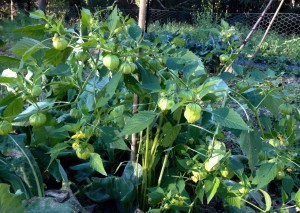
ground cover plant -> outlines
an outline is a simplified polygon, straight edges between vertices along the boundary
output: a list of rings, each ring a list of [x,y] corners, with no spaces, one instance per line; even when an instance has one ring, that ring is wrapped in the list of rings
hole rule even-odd
[[[254,69],[250,72],[243,69],[241,65],[236,64],[231,73],[222,73],[222,68],[237,57],[238,37],[234,28],[222,21],[212,39],[219,39],[220,48],[215,53],[213,49],[207,49],[203,61],[211,70],[207,71],[198,53],[181,34],[148,33],[145,37],[134,20],[119,13],[117,8],[112,8],[106,18],[107,10],[93,13],[86,9],[81,10],[81,18],[74,28],[67,28],[61,20],[40,11],[30,13],[32,18],[39,20],[39,24],[31,25],[16,29],[25,36],[10,49],[11,54],[0,57],[0,63],[5,69],[1,71],[0,83],[3,88],[0,101],[0,206],[4,211],[25,212],[41,211],[50,208],[57,212],[101,212],[107,201],[112,212],[134,212],[137,208],[144,212],[199,212],[211,205],[225,212],[257,212],[296,211],[300,206],[299,173],[299,84],[286,84],[280,78],[280,73],[271,70],[263,71]],[[132,133],[138,134],[138,148],[136,157],[130,161]],[[133,93],[139,96],[138,113],[132,113]],[[210,63],[209,58],[217,59]]]

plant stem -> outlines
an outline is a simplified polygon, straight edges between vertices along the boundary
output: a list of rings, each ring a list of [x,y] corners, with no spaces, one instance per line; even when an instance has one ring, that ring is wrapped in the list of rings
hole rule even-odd
[[[159,136],[161,129],[161,128],[164,118],[163,114],[162,116],[160,116],[159,124],[158,125],[154,140],[153,145],[151,151],[151,156],[154,157],[156,150],[158,146]],[[153,162],[153,157],[152,160]],[[152,166],[152,161],[151,164]]]
[[[163,175],[166,165],[169,155],[169,150],[165,155],[161,171],[159,176],[158,183],[158,187],[160,187]]]

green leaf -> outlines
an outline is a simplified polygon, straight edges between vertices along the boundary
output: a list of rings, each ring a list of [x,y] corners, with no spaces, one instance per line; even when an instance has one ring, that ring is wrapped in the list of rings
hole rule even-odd
[[[300,189],[298,189],[297,193],[295,195],[295,199],[294,199],[296,203],[296,205],[299,209],[300,205]]]
[[[129,119],[128,119],[124,128],[121,133],[121,135],[130,135],[130,134],[139,132],[145,129],[151,124],[154,122],[158,115],[157,113],[150,111],[141,111],[139,112]]]
[[[11,122],[12,122],[15,117],[16,116],[22,111],[24,104],[23,100],[22,98],[18,98],[16,99],[9,104],[4,111],[3,114],[4,117],[8,117],[5,119]]]
[[[24,36],[33,37],[40,37],[44,35],[45,34],[44,30],[45,28],[45,24],[38,24],[36,25],[30,25],[23,27],[15,29],[14,32],[16,32],[20,33]]]
[[[96,153],[91,153],[90,158],[90,166],[98,172],[103,175],[107,176],[107,174],[104,168],[102,160],[100,155]]]
[[[263,194],[265,201],[265,203],[266,207],[265,212],[267,212],[271,209],[272,201],[270,195],[265,191],[261,189],[258,190]]]
[[[229,24],[225,21],[222,19],[221,20],[221,26],[222,26],[224,30],[228,30],[229,28]]]
[[[60,64],[59,64],[55,67],[51,68],[49,72],[46,73],[47,76],[68,76],[72,75],[71,70],[69,65],[62,63]]]
[[[136,25],[133,25],[128,28],[128,32],[129,36],[134,40],[137,41],[141,38],[142,34],[142,31],[140,27]]]
[[[198,94],[199,96],[203,98],[205,96],[210,93],[212,93],[216,95],[217,95],[219,94],[216,94],[221,92],[220,96],[221,94],[225,95],[223,93],[228,91],[228,87],[224,81],[218,78],[209,78],[207,81],[197,88]]]
[[[113,96],[114,95],[120,81],[122,77],[123,76],[121,72],[117,72],[104,87],[96,96],[96,102],[97,100],[96,107],[99,108],[105,106],[108,102]]]
[[[145,90],[141,87],[140,83],[131,75],[124,75],[124,82],[127,89],[131,92],[138,95],[140,97],[144,97],[146,94]]]
[[[142,183],[143,167],[138,163],[131,161],[129,161],[126,165],[122,175],[123,178],[131,181],[136,186]]]
[[[0,76],[0,84],[11,84],[16,83],[16,78],[10,77],[6,77]]]
[[[119,21],[118,11],[117,7],[115,7],[111,14],[108,17],[106,23],[107,21],[108,30],[109,28],[110,32],[114,32],[115,28],[116,30],[117,24]]]
[[[92,14],[91,14],[90,10],[83,8],[81,10],[81,19],[82,27],[85,28],[89,27],[90,26],[90,22],[92,18]]]
[[[62,63],[65,63],[71,53],[73,49],[71,47],[67,47],[65,50],[61,51],[57,50],[53,48],[46,51],[43,59],[43,63],[48,64],[54,65],[55,66]]]
[[[56,212],[72,213],[77,212],[76,208],[69,203],[68,202],[60,203],[56,201],[55,202],[55,198],[49,197],[38,197],[36,198],[31,200],[26,206],[26,213],[35,213],[39,212],[48,213],[58,213]]]
[[[64,150],[70,146],[66,143],[59,143],[57,144],[53,147],[50,150],[47,154],[50,154],[51,158],[49,162],[49,166],[48,164],[47,169],[51,166],[52,163],[57,157],[62,150]]]
[[[213,116],[213,121],[216,123],[221,125],[222,126],[234,129],[245,130],[251,130],[243,120],[238,113],[237,113],[231,109],[227,108],[219,108],[217,109],[212,111],[211,113]]]
[[[252,183],[257,185],[256,189],[260,189],[268,185],[271,181],[275,179],[277,172],[277,167],[276,163],[264,163],[266,164],[262,164],[257,170],[254,178]]]
[[[181,128],[181,126],[175,125],[177,126],[172,126],[169,122],[165,124],[162,129],[161,140],[160,146],[161,144],[164,147],[168,147],[172,146],[173,143],[177,137],[180,132]]]
[[[24,142],[26,140],[26,136],[24,134],[20,135],[8,135],[0,137],[0,140],[5,149],[0,149],[3,155],[7,157],[6,161],[13,165],[15,173],[20,177],[21,177],[33,195],[38,196],[43,196],[42,177],[37,163],[28,148],[25,147]]]
[[[46,17],[43,11],[41,10],[37,10],[35,11],[30,13],[30,17],[36,19],[46,19]]]
[[[220,184],[220,180],[217,178],[213,176],[209,176],[204,182],[205,189],[205,193],[207,197],[207,204],[209,204],[212,199],[215,195],[217,191]]]
[[[42,48],[46,48],[45,44],[44,46],[40,41],[34,39],[28,38],[23,38],[14,45],[10,50],[17,55],[24,58],[21,58],[25,61],[26,59],[34,53]]]
[[[113,127],[105,126],[107,127],[102,127],[101,130],[102,134],[101,135],[101,140],[111,149],[118,149],[127,151],[131,151],[130,150],[125,142],[121,136],[120,138],[120,135],[119,130]]]
[[[9,189],[9,185],[2,183],[0,183],[0,212],[3,213],[24,213],[25,211],[25,210],[22,204],[22,196],[10,193]]]
[[[262,147],[262,142],[260,138],[260,134],[256,131],[251,132],[245,131],[243,131],[240,136],[239,142],[242,150],[244,154],[248,157],[249,162],[249,166],[252,171],[254,170],[254,168],[258,162],[258,154]]]
[[[0,64],[6,67],[15,68],[17,68],[19,65],[20,61],[19,59],[7,56],[0,56]]]
[[[271,111],[274,116],[275,116],[279,113],[278,106],[284,103],[281,93],[277,92],[278,91],[274,91],[268,94],[267,95],[261,104],[267,108],[267,109]]]

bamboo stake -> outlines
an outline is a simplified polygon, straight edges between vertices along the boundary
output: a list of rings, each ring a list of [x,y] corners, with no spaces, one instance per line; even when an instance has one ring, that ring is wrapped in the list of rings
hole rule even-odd
[[[141,28],[143,33],[145,32],[145,28],[147,8],[146,0],[140,0],[139,10],[139,14],[138,23],[139,27]],[[130,160],[134,162],[136,162],[137,156],[138,145],[137,134],[135,133],[134,132],[131,136],[131,153]],[[133,107],[132,111],[133,113],[137,113],[137,109],[139,101],[139,97],[135,94],[134,93],[133,102]],[[137,75],[136,77],[139,82],[139,76]]]
[[[256,50],[256,51],[251,58],[250,62],[248,63],[248,67],[250,67],[253,63],[254,59],[258,53],[261,48],[262,45],[270,29],[278,14],[285,0],[282,0],[279,5],[270,22],[267,29],[266,30]]]
[[[245,39],[239,49],[238,56],[241,52],[241,51],[245,46],[249,40],[249,39],[254,32],[265,15],[267,11],[270,7],[272,3],[275,0],[270,0],[268,4],[264,10],[261,14],[260,16]],[[232,63],[233,64],[235,60],[234,60],[226,67],[224,72],[228,72],[228,70],[232,67]]]

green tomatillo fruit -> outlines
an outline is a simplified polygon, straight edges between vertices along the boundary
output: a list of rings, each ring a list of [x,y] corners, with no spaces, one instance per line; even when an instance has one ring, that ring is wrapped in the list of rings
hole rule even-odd
[[[227,54],[223,54],[219,56],[219,58],[220,62],[224,64],[225,63],[229,61],[230,59],[229,55]]]
[[[67,48],[68,44],[68,43],[65,38],[61,37],[58,37],[58,36],[56,33],[52,39],[53,42],[52,43],[53,47],[56,49],[61,51]]]
[[[134,68],[130,65],[131,64],[127,62],[123,62],[120,66],[120,68],[119,68],[122,73],[125,74],[131,74],[133,72],[132,68]]]
[[[84,51],[79,51],[81,52],[77,52],[75,56],[75,57],[78,61],[85,62],[90,58],[90,54],[88,52]]]
[[[37,97],[41,95],[42,91],[42,90],[41,86],[35,85],[37,86],[34,86],[31,90],[31,94],[33,97]]]
[[[287,103],[284,103],[280,105],[279,108],[278,107],[280,113],[284,115],[289,115],[291,114],[293,110],[293,106],[292,105]]]
[[[174,101],[169,99],[165,97],[160,97],[162,98],[159,98],[158,102],[158,106],[162,111],[166,111],[172,108],[175,104],[175,102]]]
[[[103,65],[109,69],[109,70],[113,70],[119,67],[120,61],[118,57],[115,55],[110,54],[106,55],[103,59]]]
[[[189,123],[194,123],[200,119],[201,117],[201,109],[200,105],[199,105],[195,103],[189,103],[186,107],[184,114],[184,116],[188,122]]]
[[[79,119],[83,116],[82,115],[81,111],[75,108],[72,108],[70,111],[70,115],[72,118]]]
[[[29,124],[34,127],[39,127],[43,126],[46,122],[47,119],[45,114],[41,113],[42,112],[38,112],[34,114],[32,114],[29,118]]]
[[[239,92],[242,93],[248,89],[250,88],[250,86],[248,82],[244,81],[241,81],[237,82],[236,86]]]
[[[5,135],[11,132],[13,128],[12,129],[12,124],[9,122],[5,120],[1,120],[3,121],[0,121],[0,135]]]
[[[86,144],[80,144],[78,148],[76,148],[76,154],[78,158],[85,160],[89,158],[92,152],[93,154],[94,150],[94,147],[90,144],[84,143]]]

